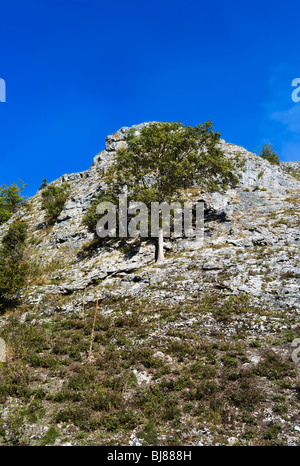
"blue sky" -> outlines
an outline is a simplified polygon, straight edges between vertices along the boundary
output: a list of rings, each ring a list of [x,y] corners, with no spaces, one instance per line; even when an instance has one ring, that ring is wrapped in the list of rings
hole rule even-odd
[[[296,1],[256,0],[206,2],[199,0],[126,0],[0,0],[0,42],[1,46],[0,77],[6,81],[6,102],[0,102],[0,186],[22,178],[27,184],[27,195],[34,195],[44,177],[51,181],[64,174],[88,169],[94,156],[105,147],[105,137],[122,127],[149,121],[179,121],[192,126],[212,119],[215,128],[226,141],[241,145],[257,153],[263,143],[272,143],[282,161],[300,161],[300,104],[292,101],[292,79],[300,77],[299,34],[300,3]]]

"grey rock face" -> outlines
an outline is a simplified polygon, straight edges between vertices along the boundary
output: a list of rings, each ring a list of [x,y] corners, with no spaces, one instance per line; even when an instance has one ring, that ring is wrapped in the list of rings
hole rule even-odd
[[[284,171],[289,174],[296,174],[300,179],[300,162],[281,162],[280,165],[283,171]]]
[[[155,299],[168,296],[171,300],[188,299],[188,295],[208,286],[206,280],[215,285],[227,288],[235,292],[245,292],[261,297],[271,304],[282,307],[293,306],[299,309],[299,219],[299,203],[300,181],[290,173],[296,173],[300,163],[273,165],[241,147],[220,140],[220,147],[229,158],[239,155],[245,159],[245,165],[241,175],[239,186],[221,193],[206,193],[194,187],[188,194],[190,202],[205,201],[205,225],[204,238],[198,241],[194,238],[171,238],[164,243],[169,256],[157,276],[157,267],[154,262],[155,245],[153,241],[142,241],[138,246],[132,238],[125,241],[125,245],[118,241],[102,245],[94,243],[96,236],[82,224],[82,219],[91,202],[105,185],[104,180],[105,172],[115,158],[117,149],[125,145],[129,127],[122,127],[119,131],[107,137],[105,149],[94,157],[91,167],[86,171],[62,176],[52,184],[58,185],[67,181],[70,185],[71,192],[62,212],[52,228],[47,228],[44,213],[41,209],[41,191],[28,201],[29,211],[24,206],[7,224],[0,226],[0,239],[14,219],[21,218],[29,223],[30,229],[30,238],[36,240],[30,248],[31,258],[44,266],[56,264],[55,271],[47,273],[50,283],[33,288],[28,297],[34,302],[41,300],[45,294],[71,294],[76,304],[76,293],[93,286],[94,293],[101,293],[113,288],[118,295],[150,295],[154,277],[158,276],[158,282],[165,283],[165,290],[158,291]],[[182,275],[182,286],[179,294],[174,287],[173,276],[176,271]],[[138,135],[147,122],[132,127]],[[227,270],[231,274],[228,280],[221,278]]]

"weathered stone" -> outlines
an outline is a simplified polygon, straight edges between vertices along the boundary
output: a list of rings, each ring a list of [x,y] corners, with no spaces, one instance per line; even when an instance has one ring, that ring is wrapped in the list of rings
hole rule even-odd
[[[41,210],[41,191],[28,201],[31,211],[22,207],[8,223],[0,226],[0,239],[14,219],[21,218],[29,223],[29,237],[35,239],[35,244],[29,247],[35,258],[42,265],[53,262],[57,263],[57,269],[48,276],[55,284],[42,285],[28,293],[30,302],[40,302],[44,293],[75,295],[82,290],[92,288],[103,290],[107,284],[116,288],[116,293],[122,295],[139,294],[149,296],[151,286],[159,286],[163,283],[163,289],[156,292],[155,299],[189,299],[190,294],[207,289],[213,284],[220,289],[257,294],[269,304],[299,308],[299,289],[297,285],[299,278],[295,265],[299,259],[299,197],[300,181],[290,173],[298,173],[299,163],[274,165],[239,146],[220,141],[220,147],[229,158],[238,154],[246,160],[238,187],[219,193],[206,193],[194,186],[188,194],[189,202],[205,201],[205,223],[204,238],[165,238],[164,246],[170,256],[158,269],[154,261],[155,244],[143,242],[138,246],[129,238],[126,242],[126,253],[121,249],[125,246],[113,241],[105,246],[94,242],[98,238],[82,224],[82,219],[91,202],[105,185],[103,178],[108,168],[115,158],[117,149],[126,143],[126,136],[131,128],[124,127],[107,137],[105,149],[95,156],[92,165],[87,171],[64,175],[52,183],[56,185],[66,182],[70,184],[70,195],[52,230],[48,230],[45,218],[45,211]],[[172,277],[179,272],[181,279],[176,285],[181,291],[177,294]],[[263,262],[257,258],[264,249],[270,248],[268,255]],[[137,135],[147,123],[132,126]],[[207,284],[202,276],[211,277],[212,283]],[[231,273],[231,279],[217,277]]]

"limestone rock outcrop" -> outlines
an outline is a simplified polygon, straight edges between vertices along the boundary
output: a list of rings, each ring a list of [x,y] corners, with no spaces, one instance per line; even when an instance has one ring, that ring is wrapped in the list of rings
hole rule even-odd
[[[48,284],[33,287],[28,297],[37,303],[46,294],[75,294],[92,285],[91,296],[98,292],[104,292],[108,284],[117,294],[149,293],[149,284],[158,276],[160,281],[168,282],[175,269],[182,267],[182,275],[186,277],[185,289],[189,293],[203,286],[202,281],[208,275],[218,282],[218,277],[228,269],[231,278],[221,281],[234,292],[245,291],[256,297],[261,296],[270,303],[296,306],[299,310],[299,217],[299,204],[300,182],[297,177],[300,163],[283,163],[274,165],[241,147],[220,140],[220,147],[229,158],[238,154],[244,158],[245,164],[241,174],[239,186],[222,193],[206,193],[193,187],[188,194],[190,201],[195,202],[201,200],[205,202],[205,233],[203,247],[194,249],[192,241],[186,243],[184,239],[166,241],[165,246],[169,253],[169,258],[162,269],[158,271],[153,261],[155,246],[151,240],[137,243],[135,239],[128,239],[125,246],[119,242],[103,247],[95,242],[95,233],[89,231],[81,222],[88,207],[99,191],[105,185],[103,180],[107,169],[116,156],[116,151],[125,144],[129,127],[123,127],[114,134],[107,136],[105,149],[96,155],[90,168],[83,172],[63,175],[51,184],[59,185],[67,181],[71,190],[65,206],[53,227],[47,228],[45,222],[45,213],[41,208],[41,192],[30,198],[9,223],[0,227],[0,239],[10,223],[17,217],[27,221],[30,227],[30,252],[32,259],[41,263],[46,268],[49,263],[57,263],[56,269],[47,275]],[[198,264],[199,272],[191,274],[186,271],[189,263]],[[146,123],[133,126],[137,134]],[[264,259],[257,259],[263,247]]]

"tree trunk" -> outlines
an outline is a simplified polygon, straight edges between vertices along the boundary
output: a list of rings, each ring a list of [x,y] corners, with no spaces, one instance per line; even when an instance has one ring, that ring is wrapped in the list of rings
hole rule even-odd
[[[163,242],[163,229],[161,228],[160,227],[158,239],[158,244],[157,259],[156,261],[157,263],[162,262],[164,261],[164,257]]]

